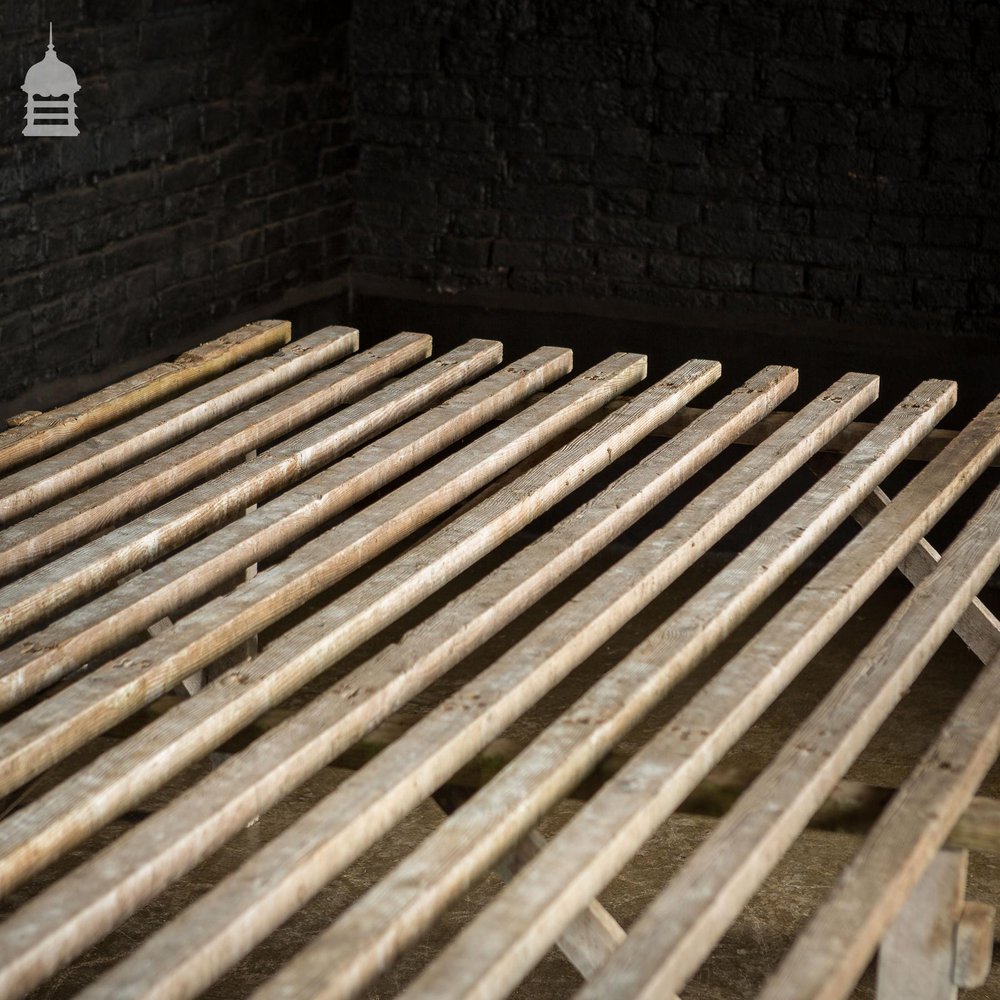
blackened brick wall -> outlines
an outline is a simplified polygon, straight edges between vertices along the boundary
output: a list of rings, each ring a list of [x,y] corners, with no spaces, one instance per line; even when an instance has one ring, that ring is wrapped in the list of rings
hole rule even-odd
[[[360,153],[355,272],[418,281],[445,291],[474,288],[630,300],[661,305],[1000,334],[1000,166],[996,118],[1000,97],[1000,10],[995,3],[960,0],[786,0],[661,2],[585,0],[367,0],[354,10],[352,61]]]
[[[0,399],[54,377],[89,371],[180,339],[195,342],[220,321],[280,300],[288,290],[317,285],[346,272],[351,201],[347,172],[353,166],[347,82],[348,4],[319,0],[272,3],[261,0],[130,0],[25,2],[0,1],[0,353]],[[20,90],[26,69],[44,55],[50,17],[58,56],[73,67],[83,88],[78,95],[79,138],[23,137],[25,95]]]

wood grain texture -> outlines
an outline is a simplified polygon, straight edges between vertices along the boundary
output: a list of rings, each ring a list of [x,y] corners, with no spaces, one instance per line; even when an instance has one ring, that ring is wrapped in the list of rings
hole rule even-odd
[[[35,749],[51,761],[170,688],[182,677],[216,658],[401,539],[537,447],[642,375],[645,359],[632,355],[615,355],[606,364],[580,376],[539,404],[521,413],[317,538],[276,566],[182,619],[175,627],[122,658],[99,669],[17,718],[0,732],[0,742],[11,749],[2,781],[44,766],[38,754],[25,754],[22,738],[34,733]],[[548,377],[568,363],[567,352],[553,352]],[[517,513],[505,514],[517,529]],[[243,677],[237,673],[234,685],[242,685]],[[549,489],[558,490],[565,484],[553,484]]]
[[[628,941],[586,991],[593,996],[656,996],[658,990],[678,989],[704,959],[740,907],[775,864],[894,705],[1000,560],[1000,531],[995,521],[1000,507],[996,498],[969,523],[935,569],[906,600],[811,716],[631,930]],[[843,575],[858,576],[866,550],[898,557],[892,541],[877,536],[901,529],[909,545],[925,533],[927,520],[948,506],[1000,448],[1000,404],[991,404],[899,494],[890,507],[840,552],[676,718],[615,780],[637,780],[637,772],[677,772],[698,747],[680,739],[686,731],[706,731],[728,747],[773,699],[789,674],[789,647],[819,648],[807,638],[811,631],[821,641],[830,634],[826,626],[855,585]]]
[[[605,466],[643,434],[625,413],[601,433],[583,436],[587,442],[576,441],[544,468],[540,467],[485,509],[480,509],[398,558],[381,577],[378,602],[363,590],[351,601],[334,603],[342,625],[338,639],[349,648],[428,594],[531,519],[532,511],[544,510],[590,474]],[[27,905],[0,932],[0,964],[19,989],[28,988],[110,927],[135,907],[136,894],[149,893],[156,876],[181,857],[178,847],[201,851],[225,816],[216,814],[194,839],[186,821],[178,827],[179,840],[162,841],[155,824],[117,843],[113,859],[103,853]],[[414,485],[433,496],[440,510],[440,494],[448,489],[459,498],[464,465],[497,462],[508,464],[528,443],[558,432],[567,421],[600,406],[614,391],[633,384],[644,374],[644,358],[618,354],[496,429],[358,515],[371,523],[371,512],[381,506],[412,508]],[[316,627],[293,629],[295,641],[227,674],[198,693],[163,720],[176,736],[189,733],[198,712],[218,729],[227,713],[250,712],[255,696],[263,708],[287,695],[326,665],[317,658],[296,657],[296,643],[316,644]],[[169,750],[144,739],[136,752],[169,757]],[[163,849],[152,855],[141,839],[152,834]],[[131,848],[144,858],[136,864],[121,859]],[[243,586],[249,590],[275,572],[271,569]],[[332,642],[327,622],[318,635]],[[80,913],[79,921],[69,917],[73,909]]]
[[[71,545],[77,546],[95,532],[112,527],[155,506],[160,501],[233,466],[250,451],[266,445],[353,400],[390,375],[429,356],[431,346],[429,336],[406,333],[368,351],[356,355],[330,369],[313,373],[280,393],[201,432],[134,467],[66,499],[0,532],[0,576],[20,574]],[[298,355],[318,353],[332,361],[343,354],[343,334],[333,329],[318,332],[281,350],[294,362]],[[245,477],[256,465],[249,462],[239,470]],[[80,547],[67,556],[69,561],[79,557]],[[6,603],[4,596],[10,587],[0,590],[0,602]]]
[[[958,989],[953,980],[955,927],[963,907],[968,861],[967,852],[943,851],[934,856],[923,876],[911,892],[888,932],[879,953],[877,987],[877,1000],[957,1000]],[[803,997],[819,999],[820,994],[797,994]],[[825,995],[836,995],[824,986]],[[842,982],[842,975],[838,971],[837,979]]]
[[[1000,654],[982,671],[916,769],[902,785],[858,852],[761,995],[769,1000],[794,997],[828,1000],[849,995],[890,924],[894,925],[880,959],[880,997],[884,981],[895,983],[884,991],[888,998],[902,997],[914,977],[928,979],[927,998],[951,997],[946,988],[957,987],[951,976],[954,949],[951,931],[959,918],[964,895],[959,898],[948,929],[946,954],[932,948],[921,962],[919,951],[907,958],[914,936],[922,934],[941,916],[927,910],[941,907],[933,900],[951,861],[964,852],[940,851],[949,833],[1000,751]],[[936,974],[932,967],[947,962],[947,976]],[[909,995],[919,999],[925,995],[918,990]]]
[[[144,836],[162,839],[164,829],[176,855],[203,850],[210,829],[211,843],[238,830],[248,805],[268,803],[315,771],[393,707],[461,657],[461,650],[441,641],[441,632],[430,625],[407,637],[336,684],[293,721],[218,769],[201,787],[155,818]],[[384,603],[422,573],[435,572],[435,565],[502,515],[532,498],[566,489],[567,467],[582,462],[593,470],[603,466],[654,426],[657,419],[716,376],[716,366],[698,362],[675,374],[675,386],[664,384],[644,394],[642,405],[583,435],[494,496],[489,503],[470,511],[407,554],[407,567],[394,564],[360,587],[345,609],[334,608],[288,634],[299,656],[329,656],[341,648],[357,610]],[[481,620],[494,608],[488,594],[503,594],[503,588],[519,582],[518,609],[528,606],[543,585],[549,588],[568,573],[566,566],[582,562],[607,520],[635,521],[651,498],[631,498],[633,488],[651,479],[661,493],[672,485],[668,469],[675,461],[694,469],[713,452],[676,442],[656,465],[648,459],[629,479],[630,489],[592,501],[556,529],[552,544],[537,542],[511,561],[517,571],[494,574],[442,611],[455,616],[455,604],[480,611]],[[199,940],[182,965],[173,960],[167,973],[158,955],[175,952],[170,942],[163,953],[153,942],[144,957],[115,972],[114,993],[184,995],[216,969],[254,932],[248,919],[235,928],[228,927],[236,911],[212,897],[173,931]],[[762,412],[791,390],[795,378],[786,370],[770,375],[759,396],[732,399],[727,420],[705,421],[731,438],[746,421],[732,418],[741,411]],[[497,609],[498,620],[479,621],[479,634],[492,634],[516,613],[511,601]],[[256,921],[278,919],[274,905],[247,912]],[[210,914],[208,925],[198,919],[198,912]],[[275,655],[291,656],[286,648]]]
[[[143,797],[169,777],[221,741],[226,733],[240,728],[269,703],[269,684],[291,676],[294,687],[335,661],[340,649],[335,642],[325,646],[326,659],[288,652],[302,636],[327,634],[311,620],[287,632],[287,638],[246,670],[238,667],[224,680],[199,693],[198,699],[178,705],[178,711],[158,720],[101,757],[90,766],[15,817],[1,830],[0,885],[3,891]],[[489,400],[508,406],[520,395],[527,396],[536,386],[563,374],[570,361],[566,352],[544,348],[454,397],[441,407],[449,414],[450,434],[456,438],[474,427],[466,418],[484,422],[492,411]],[[204,798],[208,819],[223,811],[224,800]],[[361,606],[379,588],[377,579],[362,596]],[[237,793],[242,794],[249,785],[241,784]]]
[[[70,404],[23,419],[11,418],[12,428],[0,434],[0,470],[5,471],[26,462],[36,460],[71,442],[136,413],[153,404],[208,380],[249,360],[272,352],[288,343],[291,337],[291,325],[284,320],[262,320],[247,325],[188,351],[177,358],[136,374]]]
[[[344,831],[332,843],[338,853],[350,857],[391,820],[392,800],[423,788],[432,788],[549,689],[667,586],[718,537],[804,462],[823,439],[833,435],[874,397],[876,379],[855,375],[840,382],[834,391],[804,409],[795,422],[722,476],[662,528],[587,587],[412,730],[313,811],[296,831],[302,837],[311,823],[333,822]],[[304,995],[354,995],[387,961],[426,927],[450,899],[524,835],[545,808],[570,788],[634,719],[627,682],[620,678],[603,681],[596,705],[550,729],[517,761],[449,820],[393,873],[352,908],[269,984],[262,995],[301,990]]]
[[[210,592],[216,585],[282,548],[456,441],[489,419],[498,417],[524,398],[526,387],[541,379],[554,357],[551,351],[530,356],[524,368],[508,369],[437,406],[275,498],[249,516],[229,523],[52,624],[0,653],[0,708],[15,704],[171,612]],[[492,367],[499,359],[499,344],[475,340],[386,385],[338,412],[335,419],[318,431],[305,432],[286,444],[288,457],[313,454],[325,461],[419,411]],[[315,454],[318,443],[323,443],[320,457]],[[303,472],[308,466],[300,462],[295,467]]]
[[[0,525],[9,524],[22,516],[63,498],[98,479],[112,474],[260,401],[358,348],[358,331],[336,326],[323,333],[324,349],[329,334],[340,333],[330,346],[333,350],[299,350],[310,338],[272,356],[252,362],[103,431],[98,432],[78,444],[0,479]]]
[[[174,448],[124,474],[130,486],[125,495],[116,492],[119,476],[98,488],[104,501],[91,513],[85,502],[93,499],[93,489],[67,501],[75,523],[88,519],[100,520],[111,511],[124,518],[126,508],[136,507],[129,522],[78,547],[0,588],[0,637],[5,638],[162,557],[199,534],[241,515],[247,506],[287,487],[367,437],[362,427],[346,435],[336,412],[271,448],[255,460],[239,464],[143,514],[137,512],[153,505],[144,468],[155,463],[155,477],[162,489],[175,480]],[[339,404],[347,404],[393,373],[422,360],[431,348],[425,335],[401,335],[365,351],[259,405],[266,409],[262,424],[254,423],[254,408],[234,419],[251,422],[243,431],[229,436],[225,423],[206,432],[220,438],[219,449],[231,454],[229,464],[236,462],[252,439],[263,433],[271,440],[283,430],[295,430],[308,420]],[[6,557],[35,559],[34,547],[57,535],[60,543],[70,544],[69,521],[59,521],[64,505],[59,504],[0,534],[0,540],[26,532],[19,545],[5,550]],[[205,461],[197,449],[199,436],[181,445],[194,466]],[[32,533],[39,519],[46,521],[41,533]]]
[[[910,396],[824,478],[797,501],[763,534],[656,630],[554,724],[519,758],[482,792],[479,814],[470,813],[462,844],[473,829],[510,807],[511,793],[518,779],[522,788],[551,783],[554,775],[575,754],[587,765],[575,778],[588,770],[587,754],[602,729],[599,745],[608,747],[650,709],[674,683],[704,657],[834,529],[881,477],[900,462],[913,441],[928,430],[955,399],[951,383],[927,383]],[[709,737],[721,738],[707,721],[691,722],[684,711],[606,785],[553,840],[553,848],[527,868],[431,966],[412,988],[413,996],[500,995],[522,978],[569,919],[619,871],[658,824],[697,784],[722,754]],[[733,682],[716,684],[715,699],[703,695],[714,679],[695,697],[725,713],[730,707]],[[831,389],[823,398],[840,399],[845,393]],[[660,744],[670,746],[669,762],[661,751]]]

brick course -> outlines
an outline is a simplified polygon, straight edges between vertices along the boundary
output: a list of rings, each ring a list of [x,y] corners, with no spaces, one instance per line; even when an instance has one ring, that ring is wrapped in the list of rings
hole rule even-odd
[[[348,4],[295,1],[280,5],[230,0],[179,3],[140,0],[127,4],[0,4],[3,50],[0,72],[0,343],[6,363],[0,373],[0,399],[49,379],[90,371],[183,339],[196,340],[211,323],[278,301],[288,289],[322,282],[347,270],[352,197],[348,176],[355,163],[347,73]],[[26,69],[44,55],[50,16],[59,57],[75,69],[82,87],[78,97],[79,138],[22,137],[25,95],[20,89]]]
[[[1000,265],[1000,176],[997,117],[1000,101],[1000,9],[970,0],[824,0],[819,4],[624,0],[620,3],[491,2],[368,0],[353,15],[352,71],[362,157],[355,272],[396,276],[422,274],[430,286],[617,297],[651,304],[812,317],[1000,336],[996,289]],[[434,221],[415,242],[399,235],[417,217]]]

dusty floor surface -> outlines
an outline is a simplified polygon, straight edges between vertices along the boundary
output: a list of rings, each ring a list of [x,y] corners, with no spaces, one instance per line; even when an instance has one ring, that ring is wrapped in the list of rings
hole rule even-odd
[[[850,835],[806,831],[682,994],[692,1000],[753,997],[859,843]],[[343,780],[348,772],[329,767],[128,921],[33,995],[45,999],[71,996],[155,928],[184,907]],[[220,1000],[244,998],[422,840],[443,818],[434,802],[426,802],[203,995]],[[977,662],[952,636],[853,768],[849,777],[876,784],[895,785],[902,780],[975,675]],[[894,577],[866,604],[846,629],[815,659],[726,759],[744,767],[761,769],[908,591],[907,585]],[[713,827],[712,819],[678,814],[669,820],[601,896],[606,907],[626,928]],[[577,696],[722,564],[719,559],[685,576],[645,613],[560,685],[528,716],[518,721],[506,735],[525,742]],[[369,998],[391,998],[502,887],[499,878],[490,874],[457,901],[435,930],[369,990]],[[687,699],[698,684],[749,638],[775,609],[774,599],[629,736],[621,748],[633,751]],[[482,655],[471,658],[415,700],[424,711],[478,670],[580,583],[578,578],[489,644]],[[552,951],[513,995],[521,1000],[570,997],[580,985],[580,977],[559,952]],[[3,904],[15,905],[141,819],[141,810],[114,824],[74,853],[73,859],[44,873]],[[976,855],[971,859],[969,898],[1000,905],[1000,856]],[[142,808],[155,808],[206,771],[206,763],[185,773]],[[1000,997],[1000,963],[996,963],[986,986],[962,995],[973,1000]],[[569,799],[545,821],[543,831],[552,834],[579,806]],[[854,994],[859,998],[874,997],[874,975],[870,967]],[[994,766],[981,793],[1000,797],[1000,768]],[[373,650],[370,643],[330,673],[336,677]],[[388,636],[397,635],[409,622],[405,619]],[[453,593],[465,585],[463,577],[450,588]]]

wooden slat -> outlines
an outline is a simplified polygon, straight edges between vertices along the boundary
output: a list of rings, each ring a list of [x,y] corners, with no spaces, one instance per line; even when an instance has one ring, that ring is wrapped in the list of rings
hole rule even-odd
[[[0,588],[0,638],[7,638],[44,618],[164,556],[193,537],[239,516],[250,504],[294,484],[299,478],[369,437],[362,426],[347,434],[336,413],[272,447],[252,462],[245,462],[196,486],[159,507],[145,513]],[[403,335],[350,358],[322,377],[330,386],[320,389],[320,397],[340,397],[343,404],[363,393],[366,384],[376,383],[395,371],[419,361],[431,348],[424,335]],[[298,426],[306,416],[294,406],[291,421],[276,404],[268,424],[274,434],[284,425]],[[144,504],[142,465],[126,474],[135,481],[129,497],[137,505]],[[156,459],[166,481],[172,476],[169,453]],[[306,396],[307,406],[313,390],[306,383],[285,392]],[[48,518],[62,506],[58,505],[43,513]],[[230,450],[234,439],[228,438],[222,446]],[[106,498],[112,506],[117,502],[113,495]],[[52,530],[66,530],[54,524]]]
[[[481,425],[483,419],[499,417],[524,396],[523,387],[539,377],[552,354],[536,355],[523,371],[538,371],[538,375],[507,373],[463,392],[281,495],[250,515],[223,527],[0,654],[0,707],[5,709],[200,596],[257,561],[282,548]],[[429,405],[494,365],[498,358],[498,344],[474,340],[342,409],[323,434],[323,450],[317,456],[315,431],[286,443],[300,472],[334,456],[333,444],[340,452]]]
[[[147,854],[149,838],[171,844],[172,861],[161,852],[160,863],[192,865],[214,843],[240,829],[246,808],[263,808],[317,769],[402,700],[431,681],[463,654],[460,641],[443,643],[432,618],[416,635],[410,634],[370,664],[357,669],[312,703],[303,715],[253,746],[248,755],[225,763],[192,794],[186,795],[158,816],[130,844],[128,853]],[[479,640],[494,632],[585,559],[592,546],[633,522],[658,498],[710,458],[751,419],[772,406],[793,388],[794,373],[780,370],[761,382],[757,395],[739,394],[703,424],[722,440],[710,443],[698,440],[700,428],[650,458],[626,477],[627,490],[606,491],[510,562],[517,565],[518,593],[512,599],[498,583],[502,574],[492,574],[453,604],[477,611]],[[411,553],[412,566],[439,573],[432,560],[469,541],[471,524],[488,523],[532,490],[556,488],[560,463],[573,456],[582,457],[581,444],[592,450],[592,461],[604,462],[620,451],[620,443],[608,456],[609,430],[640,435],[656,422],[655,412],[678,403],[703,381],[686,378],[643,416],[645,405],[607,427],[597,429],[498,493],[484,509],[474,510]],[[342,646],[356,610],[390,598],[414,574],[390,567],[361,587],[346,609],[332,608],[287,636],[300,657],[333,656]],[[226,955],[219,947],[198,948],[182,974],[178,968],[169,977],[171,983],[205,973],[204,958],[216,966]],[[284,649],[273,654],[294,666]],[[465,649],[477,642],[466,634]],[[114,865],[130,864],[120,854]]]
[[[789,392],[794,385],[794,372],[779,370],[762,379],[755,394],[736,393],[688,435],[666,446],[624,477],[618,489],[609,489],[508,563],[514,570],[492,574],[376,659],[353,672],[320,697],[293,723],[256,744],[249,754],[218,769],[209,780],[152,821],[141,836],[173,844],[172,853],[188,867],[215,843],[239,829],[246,822],[245,809],[261,809],[320,767],[367,728],[496,631],[587,558],[590,549],[625,529],[662,496],[715,454],[747,424]],[[351,619],[341,622],[335,612],[321,614],[313,626],[301,625],[302,641],[292,632],[288,637],[303,655],[331,657],[342,644]],[[362,609],[377,600],[387,584],[398,590],[399,581],[391,569],[364,585],[352,605]],[[527,476],[495,501],[492,510],[505,510],[525,488],[525,482],[546,483],[553,479],[552,464]],[[460,634],[443,644],[441,619],[456,616],[456,604],[465,609],[459,616],[473,615]],[[446,537],[445,551],[468,530],[461,524]],[[139,838],[128,851],[138,856],[149,851]],[[482,517],[483,511],[467,514],[466,526]],[[416,550],[414,560],[425,564],[429,555]],[[209,949],[213,962],[222,961],[222,951]],[[45,817],[39,817],[38,828],[46,830]],[[439,548],[441,538],[427,543]],[[197,974],[189,964],[187,975]],[[512,588],[511,574],[519,584]]]
[[[249,893],[255,891],[254,876],[293,892],[320,885],[395,821],[412,796],[428,793],[486,741],[540,697],[659,593],[711,544],[807,458],[821,440],[834,434],[874,397],[875,380],[866,375],[845,378],[828,397],[812,403],[789,428],[726,473],[664,527],[582,591],[472,682],[440,706],[400,741],[351,779],[245,867],[240,877]],[[314,950],[301,956],[312,967],[305,978],[297,961],[284,981],[310,992],[329,973],[339,992],[350,996],[400,947],[430,921],[446,900],[514,844],[537,819],[539,788],[529,780],[486,823],[482,838],[463,839],[461,848],[435,834],[410,859],[346,915]],[[324,825],[328,828],[323,850],[312,853],[309,864],[281,866],[280,850],[293,851],[295,842],[312,843]],[[564,778],[571,785],[579,755],[564,772],[557,761],[557,774],[545,789],[558,795]],[[601,739],[588,731],[576,751],[601,755]],[[452,830],[467,806],[446,822],[442,830]],[[350,957],[343,946],[348,938],[355,940]],[[331,947],[329,966],[319,954]],[[277,905],[276,892],[266,897],[269,906]],[[450,862],[437,865],[446,852]]]
[[[904,602],[819,707],[784,746],[776,758],[631,929],[629,939],[584,993],[593,997],[658,996],[658,991],[678,989],[701,963],[742,905],[778,860],[916,676],[1000,560],[1000,498],[999,494],[969,523],[935,569]],[[645,785],[632,814],[652,798],[651,781],[673,784],[672,777],[686,769],[682,758],[702,748],[680,738],[694,725],[728,747],[766,706],[788,678],[787,655],[795,606],[817,622],[830,618],[830,584],[858,553],[850,549],[881,543],[876,529],[895,527],[897,504],[901,513],[915,500],[940,504],[933,473],[946,473],[950,501],[1000,446],[1000,405],[994,403],[975,419],[854,542],[845,547],[748,647],[749,654],[736,657],[621,774],[618,780]],[[591,802],[603,817],[609,814],[603,792]],[[650,814],[647,831],[666,815],[659,808]],[[800,618],[798,646],[810,645]],[[968,467],[969,450],[979,453],[972,469]],[[843,595],[845,584],[840,579],[834,592]],[[961,457],[964,475],[952,467]]]
[[[378,585],[357,588],[350,599],[333,604],[342,623],[340,640],[349,648],[455,576],[482,555],[636,443],[656,423],[657,413],[667,412],[693,393],[668,384],[650,391],[655,402],[636,413],[624,412],[585,434],[484,505],[407,553],[376,577]],[[6,925],[11,936],[0,935],[0,963],[12,983],[24,984],[28,976],[44,975],[108,926],[132,909],[127,891],[148,892],[152,881],[151,865],[163,865],[167,850],[152,858],[139,829],[134,836],[116,845],[119,860],[99,859],[22,910],[25,922],[16,917]],[[247,710],[255,696],[279,700],[322,668],[323,663],[306,664],[292,657],[304,631],[300,625],[293,641],[224,676],[165,717],[161,732],[172,733],[174,742],[189,738],[194,723],[224,725],[226,716]],[[524,433],[545,435],[546,424],[558,430],[561,410],[575,410],[583,399],[590,410],[599,407],[616,387],[631,385],[644,374],[644,358],[621,354],[599,368],[587,373],[478,442],[505,443],[509,452]],[[693,363],[682,381],[698,388],[718,377],[717,363]],[[120,854],[131,845],[140,847],[142,878],[126,883],[122,874],[133,870],[131,863],[120,868]],[[454,484],[452,474],[462,466],[460,452],[429,471],[434,480]],[[149,740],[141,740],[141,753],[155,755],[162,749]],[[102,875],[113,867],[118,872],[109,885]],[[329,640],[329,622],[324,622],[320,635]],[[177,830],[183,840],[190,830],[186,823]],[[69,916],[74,909],[84,911],[78,921]],[[81,895],[78,879],[81,874],[86,887]],[[16,940],[15,955],[5,948]],[[270,570],[254,579],[266,579]]]
[[[761,995],[769,1000],[794,997],[827,1000],[848,995],[886,932],[931,866],[955,823],[996,758],[1000,747],[1000,654],[980,674],[922,760],[895,795],[890,809],[883,813],[863,845]],[[949,927],[948,961],[952,955]]]
[[[540,444],[642,377],[646,361],[642,356],[618,354],[529,408],[298,550],[286,560],[183,618],[174,628],[85,677],[26,712],[0,730],[0,758],[6,759],[0,787],[12,789],[181,680],[280,618],[448,508],[535,449]]]
[[[70,404],[25,418],[11,418],[8,422],[15,425],[0,435],[0,470],[5,471],[25,462],[38,459],[69,443],[140,411],[146,407],[208,380],[249,360],[271,352],[287,344],[291,336],[291,324],[282,320],[263,320],[243,327],[184,353],[175,360],[157,365]]]
[[[71,545],[78,545],[96,531],[114,526],[198,481],[226,470],[255,448],[262,447],[354,399],[390,375],[429,356],[431,345],[429,336],[417,334],[403,334],[373,349],[356,355],[328,370],[312,374],[297,384],[115,476],[0,532],[0,576],[23,572]],[[342,355],[345,335],[338,327],[322,330],[286,349],[294,363],[297,349],[326,354],[331,362]],[[256,463],[246,463],[240,474],[248,475]],[[0,601],[5,605],[9,586],[0,590]],[[79,547],[68,558],[79,557]]]
[[[554,775],[569,767],[573,784],[592,766],[592,745],[608,748],[676,682],[710,651],[828,535],[880,478],[901,461],[914,440],[927,431],[954,400],[953,383],[923,383],[838,465],[784,513],[757,541],[751,544],[548,729],[486,789],[471,800],[467,816],[447,840],[467,845],[475,830],[512,807],[514,788],[536,808],[548,806]],[[606,870],[629,859],[638,823],[628,809],[659,787],[634,778],[643,750],[578,813],[591,823],[573,820],[552,843],[559,846],[527,869],[429,969],[413,988],[417,995],[454,996],[476,976],[477,988],[492,997],[515,983],[550,945],[559,926],[603,887]],[[686,745],[683,765],[701,778],[715,760],[710,759],[711,748],[699,745],[708,730],[688,727],[680,734]],[[677,789],[662,773],[664,797]],[[578,895],[599,882],[598,888],[577,906]],[[522,906],[513,924],[504,926],[512,907]],[[557,790],[573,786],[560,780]]]
[[[0,884],[5,892],[10,883],[65,849],[147,794],[168,776],[199,757],[228,733],[245,724],[268,703],[268,687],[260,684],[251,690],[249,680],[255,677],[273,682],[283,676],[308,671],[309,677],[334,662],[341,650],[334,644],[323,661],[303,659],[305,651],[288,652],[316,628],[314,617],[289,632],[287,638],[266,653],[249,671],[229,671],[241,681],[235,693],[231,685],[219,684],[193,702],[186,702],[167,719],[160,719],[79,773],[78,780],[65,783],[3,827]],[[439,408],[449,417],[441,427],[453,440],[485,422],[499,410],[530,394],[537,385],[564,373],[570,361],[566,352],[544,348],[463,392]],[[359,605],[363,608],[391,574],[383,571],[369,586]],[[426,428],[429,421],[418,417],[418,430]],[[210,806],[209,818],[217,811]]]
[[[593,900],[567,927],[556,944],[579,972],[586,978],[600,969],[626,937],[624,929],[598,900]],[[531,831],[506,855],[494,866],[494,870],[506,883],[547,846],[547,840],[538,829]],[[448,816],[468,799],[468,795],[447,786],[434,794],[434,800]]]
[[[98,479],[114,473],[289,386],[343,356],[358,349],[358,331],[346,328],[329,328],[339,332],[334,351],[301,349],[298,344],[280,350],[276,355],[253,362],[88,438],[89,439],[0,480],[0,524],[8,524],[21,516],[63,498]]]

